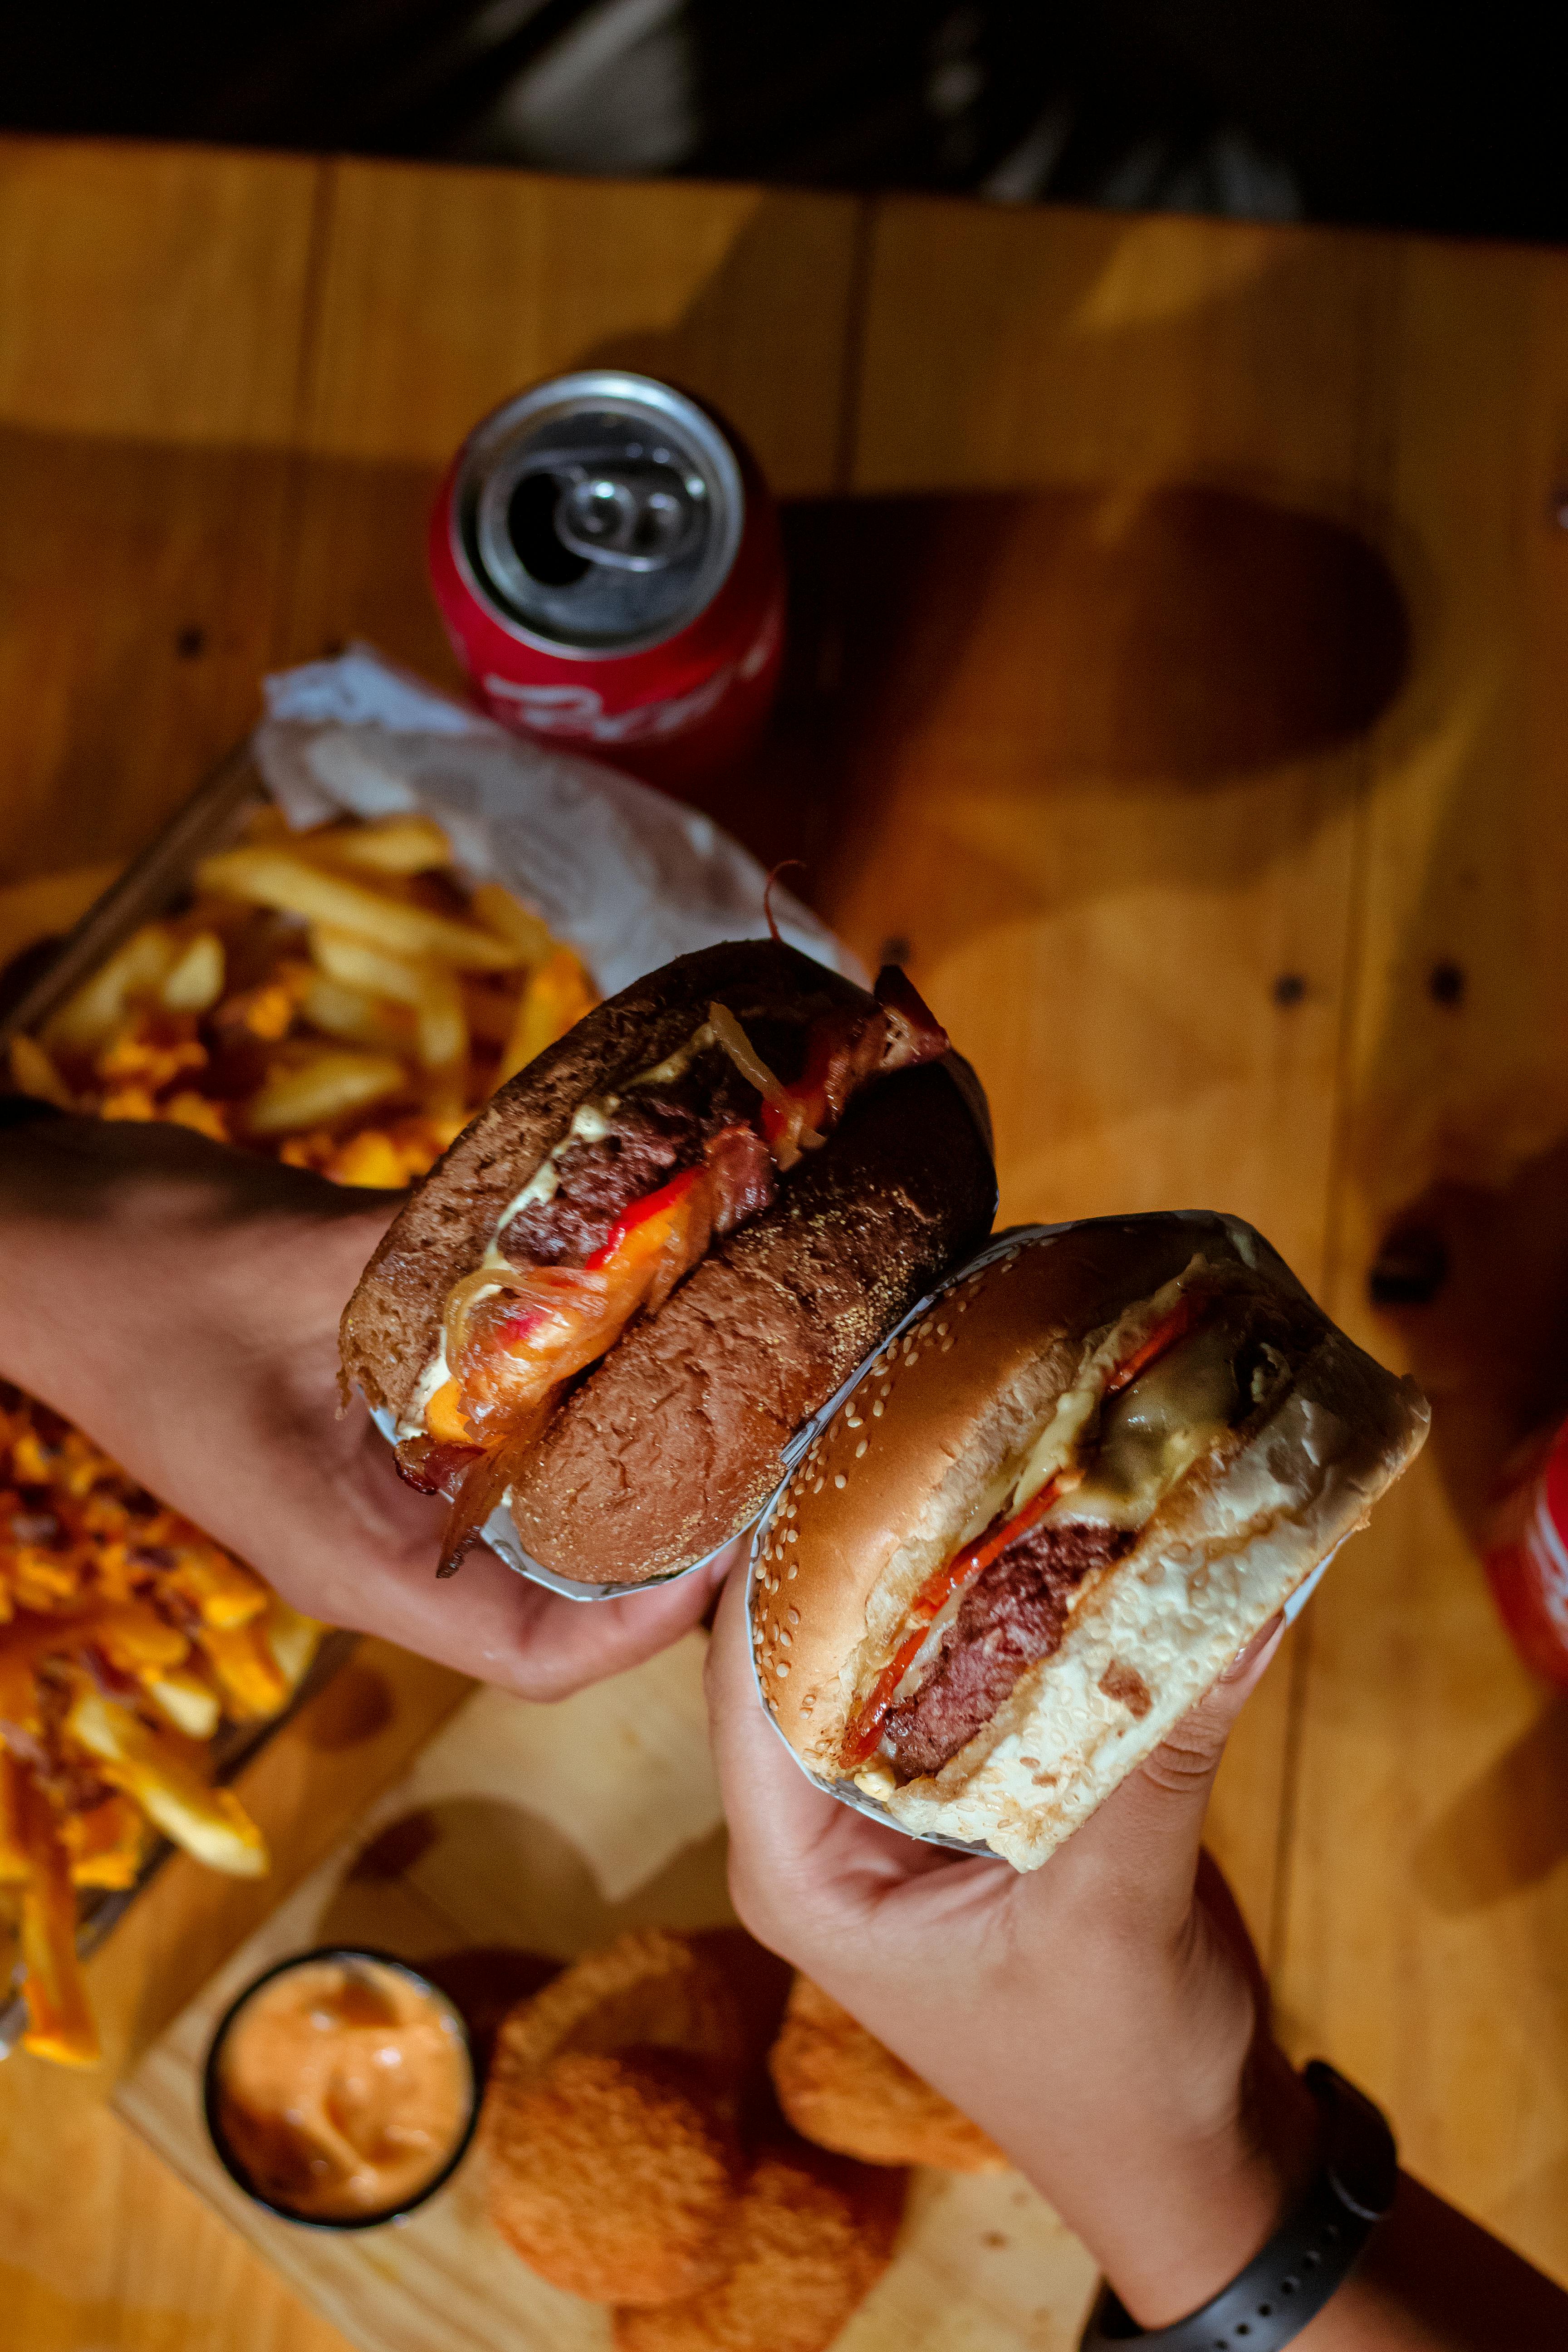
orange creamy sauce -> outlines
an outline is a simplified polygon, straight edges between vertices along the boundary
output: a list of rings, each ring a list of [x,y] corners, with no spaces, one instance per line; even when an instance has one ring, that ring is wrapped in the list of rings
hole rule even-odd
[[[258,2192],[304,2218],[342,2221],[388,2210],[407,2201],[446,2165],[468,2124],[475,2090],[459,2027],[443,2005],[395,1970],[369,1960],[305,1962],[263,1985],[237,2014],[224,2041],[219,2067],[219,2124],[230,2150]]]

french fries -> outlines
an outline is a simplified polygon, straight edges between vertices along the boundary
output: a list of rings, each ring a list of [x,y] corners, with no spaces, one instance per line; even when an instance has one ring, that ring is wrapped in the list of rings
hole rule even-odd
[[[218,1142],[238,1143],[345,1183],[397,1191],[425,1173],[500,1083],[567,1029],[595,1000],[584,969],[534,915],[498,885],[462,886],[440,826],[420,814],[291,833],[277,810],[257,815],[243,844],[205,861],[187,911],[142,925],[31,1035],[10,1041],[11,1083],[64,1109],[183,1125]],[[0,1383],[0,1895],[19,1925],[30,2050],[63,2063],[90,2064],[98,2043],[75,1950],[77,1891],[133,1886],[157,1832],[219,1871],[252,1877],[267,1869],[266,1844],[231,1792],[210,1785],[203,1751],[226,1723],[261,1720],[284,1707],[308,1671],[323,1632],[194,1527],[140,1490],[83,1434]]]
[[[89,1440],[15,1391],[0,1386],[0,1889],[17,1890],[29,2020],[25,2046],[58,2063],[91,2063],[97,2046],[74,1949],[77,1891],[132,1886],[159,1830],[211,1866],[250,1876],[266,1867],[265,1845],[235,1797],[207,1785],[202,1750],[226,1717],[248,1720],[284,1706],[310,1668],[322,1629],[271,1594],[258,1577],[128,1480]]]
[[[301,1048],[294,1057],[276,1060],[246,1109],[249,1132],[261,1139],[281,1137],[317,1125],[328,1126],[402,1092],[405,1076],[401,1062],[390,1055],[323,1046]]]
[[[527,961],[521,949],[488,929],[377,892],[365,884],[336,875],[310,858],[286,848],[241,847],[208,857],[198,869],[198,883],[205,891],[239,898],[384,940],[395,953],[437,960],[462,971],[506,970]]]
[[[195,1741],[206,1741],[216,1734],[222,1717],[222,1699],[209,1676],[182,1665],[163,1672],[152,1672],[143,1677],[143,1691],[162,1716],[180,1733]]]
[[[252,1620],[242,1626],[226,1630],[204,1626],[195,1638],[222,1691],[227,1715],[237,1720],[263,1718],[279,1709],[289,1696],[289,1685],[267,1643],[265,1626]]]
[[[76,1950],[76,1892],[71,1879],[69,1855],[46,1797],[31,1780],[24,1778],[19,1806],[23,1848],[28,1865],[23,1892],[21,1943],[29,2019],[23,2046],[58,2063],[88,2067],[97,2063],[100,2048]]]
[[[450,863],[451,848],[445,834],[436,821],[421,814],[410,814],[364,823],[320,829],[310,836],[311,852],[330,861],[394,875],[408,875],[444,867]]]
[[[221,940],[212,931],[199,931],[188,940],[163,977],[158,992],[161,1003],[170,1012],[197,1013],[206,1011],[222,995],[226,973],[226,961]]]
[[[487,1096],[569,1027],[595,1000],[586,971],[532,912],[495,882],[465,889],[450,869],[450,846],[437,824],[417,813],[290,834],[275,810],[254,819],[247,841],[206,859],[198,871],[199,896],[188,914],[143,925],[50,1019],[42,1036],[12,1041],[12,1083],[42,1099],[117,1119],[171,1121],[222,1142],[240,1141],[348,1183],[395,1190],[426,1171]]]
[[[52,1052],[92,1052],[113,1034],[133,995],[155,996],[177,958],[177,942],[167,926],[151,923],[131,936],[56,1013],[46,1026],[43,1043]]]
[[[245,1877],[265,1875],[269,1862],[264,1839],[230,1790],[207,1785],[170,1736],[155,1732],[132,1709],[90,1689],[83,1689],[70,1709],[66,1727],[72,1739],[102,1765],[107,1779],[133,1796],[150,1820],[171,1839],[216,1872]]]
[[[471,895],[472,909],[482,924],[516,948],[519,960],[532,967],[543,963],[554,952],[558,945],[542,920],[499,884],[488,881],[476,887]]]
[[[66,1847],[72,1883],[79,1887],[122,1890],[134,1885],[148,1843],[143,1815],[131,1798],[114,1793],[86,1811],[66,1815],[61,1824],[62,1842]]]
[[[301,1000],[300,1010],[306,1021],[329,1037],[384,1053],[405,1053],[412,1043],[415,1024],[398,1004],[388,1006],[382,998],[320,974],[311,981]]]
[[[26,1885],[31,1867],[24,1838],[22,1810],[25,1783],[22,1768],[5,1748],[0,1746],[0,1886]]]
[[[533,974],[519,1005],[513,1029],[501,1055],[496,1083],[500,1087],[577,1022],[595,1002],[582,964],[569,949],[561,948]]]
[[[312,926],[311,952],[324,977],[315,986],[373,1004],[378,996],[413,1012],[418,1060],[432,1079],[431,1104],[443,1113],[462,1108],[470,1041],[463,994],[451,972],[430,961],[420,962],[391,952],[374,942],[331,925]]]

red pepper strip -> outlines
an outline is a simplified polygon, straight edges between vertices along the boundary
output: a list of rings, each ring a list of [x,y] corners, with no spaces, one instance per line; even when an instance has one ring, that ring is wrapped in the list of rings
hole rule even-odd
[[[612,1227],[603,1245],[584,1262],[584,1271],[600,1272],[609,1267],[629,1236],[652,1218],[677,1207],[689,1193],[702,1171],[696,1167],[677,1176],[663,1187],[632,1203]],[[531,1330],[543,1319],[542,1310],[530,1307],[500,1326],[498,1336],[508,1348],[525,1339]]]
[[[1174,1308],[1111,1373],[1102,1392],[1102,1402],[1117,1395],[1193,1328],[1208,1303],[1184,1293]]]
[[[630,1234],[649,1219],[675,1208],[688,1195],[702,1171],[699,1166],[680,1173],[664,1186],[632,1203],[613,1226],[603,1245],[585,1261],[585,1270],[599,1271],[606,1267]]]
[[[923,1643],[931,1624],[953,1591],[977,1576],[1044,1516],[1062,1490],[1063,1476],[1052,1476],[1033,1498],[998,1529],[982,1535],[929,1579],[910,1608],[915,1628],[900,1643],[846,1734],[842,1753],[846,1767],[854,1770],[874,1752],[897,1687]]]

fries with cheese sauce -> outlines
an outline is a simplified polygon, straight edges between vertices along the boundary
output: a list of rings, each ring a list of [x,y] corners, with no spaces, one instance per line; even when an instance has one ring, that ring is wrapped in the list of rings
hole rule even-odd
[[[442,829],[422,814],[290,833],[276,810],[262,810],[244,842],[203,862],[191,907],[134,930],[33,1035],[10,1041],[12,1085],[65,1110],[180,1125],[349,1183],[395,1191],[422,1176],[497,1086],[570,1026],[595,1000],[584,967],[531,911],[495,883],[464,887]],[[78,1891],[132,1886],[159,1833],[218,1871],[252,1877],[267,1869],[266,1843],[232,1791],[212,1785],[208,1745],[226,1722],[260,1721],[285,1707],[308,1671],[324,1629],[273,1594],[258,1577],[127,1478],[80,1431],[0,1383],[0,1925],[9,1918],[25,1971],[28,2050],[60,2063],[91,2064],[99,2044],[76,1951]]]

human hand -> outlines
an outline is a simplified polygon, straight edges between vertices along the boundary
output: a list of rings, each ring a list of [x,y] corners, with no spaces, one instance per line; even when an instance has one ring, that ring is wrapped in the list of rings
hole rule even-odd
[[[403,1196],[342,1189],[306,1172],[227,1150],[175,1127],[60,1118],[30,1125],[0,1138],[0,1372],[78,1423],[143,1484],[258,1570],[293,1606],[334,1623],[376,1633],[533,1699],[552,1699],[630,1665],[676,1639],[703,1614],[714,1580],[702,1574],[612,1603],[579,1605],[527,1582],[481,1548],[449,1583],[434,1577],[444,1505],[407,1488],[359,1397],[339,1414],[337,1328],[343,1303]]]
[[[905,1837],[827,1798],[798,1770],[756,1701],[742,1577],[734,1576],[722,1601],[709,1664],[710,1706],[731,1842],[731,1895],[747,1927],[801,1968],[997,2140],[1091,2249],[1132,2314],[1144,2326],[1165,2324],[1205,2303],[1265,2243],[1311,2168],[1319,2126],[1315,2104],[1268,2036],[1262,1977],[1228,1890],[1199,1848],[1204,1812],[1228,1729],[1276,1651],[1281,1627],[1268,1627],[1214,1692],[1039,1872],[1021,1875],[1001,1861],[963,1859]]]

